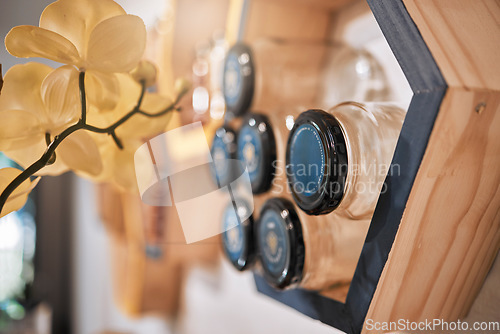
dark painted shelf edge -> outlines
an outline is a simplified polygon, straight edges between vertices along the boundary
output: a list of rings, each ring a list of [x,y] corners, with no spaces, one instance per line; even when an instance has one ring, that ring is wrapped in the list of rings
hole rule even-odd
[[[390,251],[412,187],[421,162],[441,104],[447,89],[447,85],[431,53],[402,1],[367,0],[370,7],[384,35],[403,71],[414,93],[391,164],[400,166],[401,175],[388,175],[386,179],[387,191],[380,196],[347,297],[346,304],[323,297],[315,292],[298,289],[282,291],[278,291],[268,285],[265,280],[256,274],[254,276],[258,291],[285,304],[310,317],[348,333],[360,333],[382,272]]]

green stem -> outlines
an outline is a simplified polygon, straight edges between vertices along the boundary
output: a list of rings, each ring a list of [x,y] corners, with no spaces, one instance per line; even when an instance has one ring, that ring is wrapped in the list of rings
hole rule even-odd
[[[134,115],[139,114],[149,117],[159,117],[175,109],[177,104],[185,93],[180,94],[173,103],[163,110],[156,113],[149,113],[139,110],[145,93],[145,84],[141,81],[142,87],[140,97],[134,109],[125,115],[116,122],[108,127],[104,128],[99,128],[86,124],[86,102],[84,82],[85,72],[80,72],[79,78],[79,82],[82,110],[82,115],[79,122],[67,128],[53,139],[48,146],[46,150],[40,158],[17,176],[4,190],[0,196],[0,213],[3,208],[7,200],[14,190],[30,177],[39,171],[49,163],[57,148],[65,138],[74,132],[82,129],[98,133],[106,133],[112,136],[119,148],[124,148],[115,132],[116,128],[124,123]]]

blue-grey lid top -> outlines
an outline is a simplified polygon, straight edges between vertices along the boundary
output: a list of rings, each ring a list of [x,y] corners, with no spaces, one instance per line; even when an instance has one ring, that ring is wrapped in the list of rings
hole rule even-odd
[[[325,157],[325,150],[317,128],[310,124],[306,123],[299,126],[294,132],[290,140],[290,148],[288,168],[290,172],[292,182],[296,192],[300,193],[304,196],[309,197],[317,193],[320,189],[325,173],[326,162]]]
[[[296,120],[288,138],[286,156],[286,162],[287,178],[294,201],[305,213],[312,215],[326,214],[337,208],[343,198],[348,170],[348,161],[346,141],[340,124],[334,116],[322,110],[312,110],[302,113]]]
[[[212,177],[213,177],[215,183],[221,187],[226,185],[230,182],[234,181],[236,171],[233,170],[234,165],[230,161],[237,159],[236,150],[236,134],[233,129],[226,125],[216,130],[214,138],[212,142],[211,150],[211,154],[213,162],[211,166]]]
[[[264,204],[255,232],[261,261],[265,276],[269,283],[278,288],[284,288],[300,281],[304,264],[305,252],[301,224],[292,203],[290,201],[280,198],[272,198]]]
[[[271,188],[273,179],[275,175],[276,145],[273,129],[271,124],[267,116],[260,114],[253,113],[248,115],[238,134],[237,143],[237,156],[246,166],[249,176],[253,192],[257,194],[265,192]]]
[[[227,110],[237,116],[241,116],[249,110],[254,95],[255,71],[252,53],[250,47],[242,43],[236,43],[228,52],[224,63],[223,84],[223,93]]]
[[[242,221],[239,214],[243,210],[249,210],[251,209],[248,203],[241,199],[237,199],[236,204],[232,202],[227,205],[222,216],[222,224],[223,232],[221,236],[223,249],[227,257],[236,269],[241,271],[247,268],[253,261],[254,256],[253,237],[253,216]]]

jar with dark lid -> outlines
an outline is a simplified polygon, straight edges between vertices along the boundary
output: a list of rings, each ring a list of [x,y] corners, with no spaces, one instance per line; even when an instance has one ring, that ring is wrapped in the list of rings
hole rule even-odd
[[[240,199],[228,204],[222,215],[222,227],[224,232],[221,235],[222,243],[222,247],[227,258],[236,269],[240,271],[247,269],[253,265],[255,257],[253,231],[254,228],[253,215],[248,215],[248,211],[252,209],[247,201]],[[242,217],[250,217],[246,219],[242,219]]]
[[[385,101],[390,95],[384,71],[373,56],[366,51],[351,48],[345,45],[335,44],[285,41],[269,39],[258,39],[250,45],[237,43],[228,51],[225,62],[223,80],[223,93],[229,115],[240,116],[251,110],[276,110],[280,108],[298,107],[303,110],[312,107],[327,107],[339,102],[353,99],[365,101]]]
[[[223,89],[227,110],[237,116],[241,116],[251,108],[254,110],[273,110],[285,104],[290,105],[310,105],[317,97],[321,66],[325,58],[327,48],[325,44],[313,43],[292,43],[266,39],[259,39],[250,46],[240,43],[233,46],[228,52],[225,63],[223,82]]]
[[[288,139],[286,159],[288,180],[293,199],[302,210],[311,215],[327,214],[335,209],[338,214],[354,219],[370,219],[374,210],[388,172],[399,172],[398,168],[391,167],[392,158],[406,112],[398,106],[386,103],[364,103],[347,102],[338,105],[327,112],[320,110],[308,110],[298,117]]]
[[[263,114],[252,113],[247,116],[243,122],[238,134],[237,141],[237,156],[246,166],[249,176],[253,193],[257,194],[265,192],[271,188],[275,170],[274,163],[276,159],[276,144],[274,132],[269,117]]]
[[[273,198],[266,202],[261,210],[259,219],[255,229],[256,242],[259,252],[259,256],[265,278],[269,283],[278,288],[284,288],[296,284],[301,281],[305,255],[304,244],[300,222],[291,202],[285,199]]]
[[[351,282],[369,225],[369,220],[358,221],[354,224],[348,219],[334,214],[327,216],[311,216],[296,211],[292,202],[282,198],[271,198],[264,204],[255,228],[256,244],[264,276],[271,285],[277,288],[290,288],[296,286],[306,289],[319,291],[327,289],[337,284]]]
[[[238,145],[238,158],[246,164],[249,172],[252,185],[255,194],[278,195],[284,193],[289,193],[287,186],[285,163],[286,143],[290,131],[299,112],[292,110],[285,111],[275,111],[263,113],[252,113],[247,115],[243,121],[239,132],[237,141]],[[260,195],[258,199],[269,197]]]
[[[237,155],[236,132],[228,125],[224,125],[216,130],[212,143],[211,150],[211,154],[213,162],[212,167],[212,176],[215,182],[221,187],[226,185],[235,180],[237,171],[234,171],[234,165],[230,161],[237,159]]]

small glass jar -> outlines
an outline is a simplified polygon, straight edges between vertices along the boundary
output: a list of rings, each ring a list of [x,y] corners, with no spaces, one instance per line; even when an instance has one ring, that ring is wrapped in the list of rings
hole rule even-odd
[[[248,210],[252,209],[247,201],[240,199],[228,204],[222,215],[222,227],[224,232],[221,235],[222,247],[225,255],[228,260],[237,270],[242,271],[247,269],[253,266],[255,257],[253,232],[254,226],[253,215],[250,215],[249,218],[242,220],[242,217],[247,217]]]
[[[317,97],[321,66],[323,62],[327,48],[324,44],[287,43],[268,39],[259,39],[250,46],[240,43],[235,45],[228,51],[224,69],[223,90],[228,111],[236,115],[242,115],[249,110],[251,105],[253,110],[272,110],[284,104],[291,105],[310,105]]]
[[[274,132],[269,118],[263,114],[252,113],[247,116],[242,125],[238,133],[237,142],[237,156],[246,166],[249,176],[253,193],[257,194],[265,192],[271,188],[274,175],[275,174],[274,161],[276,161],[276,144]]]
[[[257,39],[251,46],[240,43],[233,46],[228,52],[224,65],[223,90],[228,114],[241,116],[251,108],[255,110],[276,110],[280,108],[298,107],[303,110],[312,107],[323,107],[351,99],[357,100],[384,101],[390,95],[384,71],[373,56],[366,51],[353,49],[345,45],[335,45],[323,43],[287,42],[269,39]]]
[[[297,286],[305,289],[318,291],[327,289],[337,284],[351,282],[369,225],[369,220],[359,221],[354,223],[348,219],[339,217],[334,214],[327,216],[309,216],[296,211],[292,202],[283,198],[271,198],[264,204],[255,228],[256,244],[264,276],[271,285],[279,289],[290,288]]]
[[[294,200],[303,211],[311,215],[326,214],[334,210],[340,215],[354,219],[370,219],[374,210],[388,172],[400,172],[391,165],[392,158],[406,112],[396,105],[385,103],[364,103],[347,102],[338,105],[327,112],[320,110],[308,110],[298,117],[288,139],[286,159],[288,181]]]
[[[225,125],[216,130],[212,143],[211,150],[211,154],[213,162],[211,170],[214,181],[220,188],[235,180],[237,171],[233,171],[231,160],[237,159],[236,149],[237,151],[236,134],[232,127]]]
[[[298,116],[298,112],[291,112],[273,111],[275,112],[259,113],[251,113],[247,115],[243,121],[237,137],[237,156],[247,167],[254,194],[258,194],[269,193],[269,195],[278,195],[287,191],[287,184],[285,168],[285,163],[286,141],[293,125],[294,119]]]

